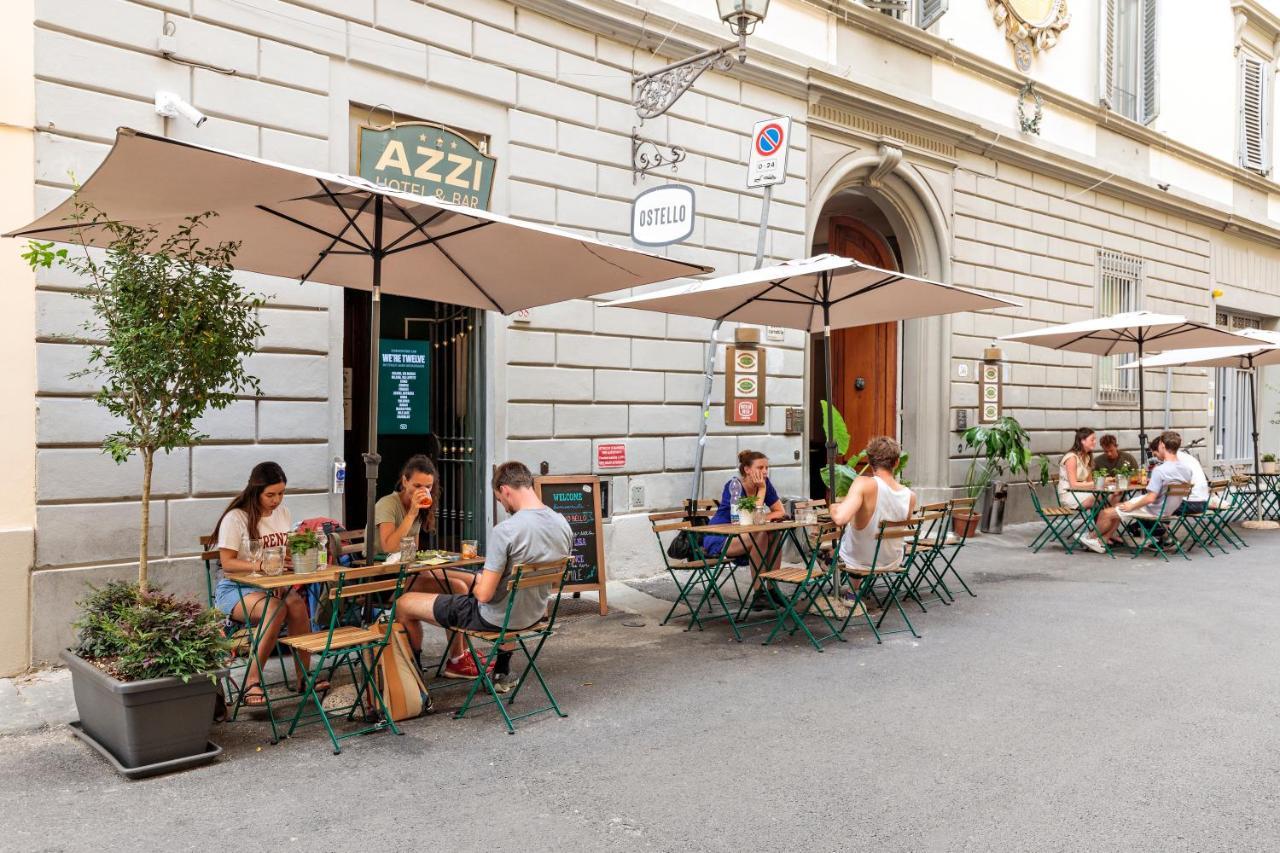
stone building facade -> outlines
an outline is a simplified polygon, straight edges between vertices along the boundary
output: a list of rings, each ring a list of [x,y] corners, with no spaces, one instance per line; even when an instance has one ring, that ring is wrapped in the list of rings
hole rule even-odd
[[[727,40],[712,3],[645,0],[22,0],[5,8],[7,39],[19,33],[0,82],[29,99],[4,114],[5,176],[32,192],[4,229],[56,204],[103,159],[118,125],[329,171],[354,172],[356,125],[415,119],[475,133],[497,161],[492,210],[627,242],[630,200],[642,189],[672,179],[695,189],[698,217],[692,238],[662,251],[730,272],[752,265],[762,197],[744,183],[753,122],[775,114],[794,118],[787,182],[775,189],[765,262],[831,249],[836,222],[851,222],[878,239],[885,258],[905,271],[1019,299],[1020,310],[911,321],[892,331],[891,412],[875,429],[897,433],[911,454],[910,480],[929,498],[953,493],[965,470],[956,427],[976,417],[978,360],[998,335],[1093,316],[1116,300],[1205,320],[1239,316],[1271,329],[1280,315],[1280,190],[1269,176],[1241,165],[1234,130],[1238,55],[1272,51],[1280,22],[1260,0],[1208,2],[1190,28],[1162,3],[1158,111],[1138,121],[1099,103],[1099,5],[1072,3],[1073,21],[1024,73],[983,3],[956,3],[936,20],[880,13],[855,0],[778,0],[749,44],[749,61],[727,73],[707,72],[664,116],[640,124],[631,105],[632,76]],[[595,472],[612,481],[607,558],[615,576],[659,570],[645,514],[677,504],[689,491],[708,321],[603,307],[608,295],[484,319],[484,466],[513,457],[560,474]],[[34,292],[34,302],[3,321],[28,325],[5,382],[19,423],[3,436],[20,458],[15,506],[3,510],[1,673],[52,660],[67,638],[72,602],[89,582],[129,575],[138,510],[139,465],[116,466],[96,448],[111,423],[89,399],[91,380],[69,378],[86,360],[76,282],[57,271],[31,276],[8,264],[5,292]],[[244,275],[270,302],[261,315],[268,331],[251,363],[264,392],[207,419],[208,442],[158,461],[152,540],[160,582],[196,594],[204,587],[198,542],[254,463],[270,457],[286,467],[293,516],[342,515],[342,500],[331,493],[332,459],[343,454],[344,299],[338,289]],[[1134,400],[1114,369],[1086,356],[1005,346],[1004,407],[1031,429],[1036,451],[1057,452],[1081,423],[1136,441]],[[788,433],[786,408],[815,409],[813,346],[801,332],[768,341],[768,416],[762,428],[723,427],[723,380],[717,380],[702,494],[715,494],[743,447],[766,451],[783,494],[807,494],[814,429]],[[1149,383],[1148,424],[1169,425],[1209,441],[1204,460],[1215,457],[1214,403],[1222,380],[1202,370],[1178,370]],[[632,133],[688,150],[677,171],[633,180]],[[155,91],[172,90],[210,116],[200,128],[155,114]],[[1176,57],[1195,41],[1215,97],[1188,89]],[[1038,134],[1019,130],[1019,89],[1031,79],[1044,105]],[[626,445],[626,468],[599,469],[596,451],[601,443]],[[861,366],[846,363],[837,380],[850,384]]]

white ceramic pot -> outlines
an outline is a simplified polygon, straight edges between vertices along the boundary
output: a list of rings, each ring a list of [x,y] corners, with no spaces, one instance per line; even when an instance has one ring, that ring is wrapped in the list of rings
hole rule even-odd
[[[1278,462],[1262,462],[1261,465],[1263,474],[1276,474]]]

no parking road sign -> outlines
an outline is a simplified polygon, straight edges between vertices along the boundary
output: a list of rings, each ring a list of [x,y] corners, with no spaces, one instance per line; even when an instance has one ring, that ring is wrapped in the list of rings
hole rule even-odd
[[[749,162],[747,187],[768,186],[785,182],[787,157],[789,149],[791,130],[791,117],[776,117],[757,122],[754,127]]]

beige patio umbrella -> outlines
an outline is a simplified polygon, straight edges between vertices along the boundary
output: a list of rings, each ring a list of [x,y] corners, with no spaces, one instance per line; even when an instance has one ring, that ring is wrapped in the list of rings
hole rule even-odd
[[[376,549],[373,522],[377,469],[378,328],[382,293],[428,299],[503,313],[709,271],[704,267],[616,246],[561,229],[531,223],[422,196],[396,192],[359,178],[287,165],[121,128],[107,157],[72,198],[28,225],[4,236],[101,244],[110,239],[106,229],[69,221],[76,200],[88,203],[116,222],[157,227],[163,237],[182,225],[185,217],[214,211],[202,236],[211,241],[238,241],[237,269],[371,291],[372,306],[370,375],[369,450],[364,456],[368,493],[367,548],[370,558]]]
[[[1192,366],[1233,368],[1250,372],[1250,397],[1254,470],[1255,502],[1258,518],[1244,522],[1245,526],[1254,529],[1280,529],[1280,523],[1264,520],[1262,502],[1257,498],[1260,486],[1257,476],[1260,471],[1260,434],[1258,400],[1259,368],[1280,363],[1280,335],[1246,328],[1238,333],[1255,341],[1254,345],[1185,349],[1170,351],[1145,358],[1125,367],[1133,367],[1139,370],[1152,367]]]
[[[1065,324],[1004,336],[1000,340],[1023,342],[1055,349],[1095,354],[1101,356],[1135,353],[1140,361],[1146,354],[1177,348],[1235,346],[1255,343],[1249,339],[1215,327],[1192,321],[1181,315],[1162,314],[1145,311],[1136,311]],[[1148,446],[1145,424],[1145,405],[1143,371],[1138,371],[1139,437],[1141,452],[1145,454]]]
[[[699,281],[608,303],[612,306],[667,312],[713,319],[790,328],[823,334],[826,400],[833,396],[830,330],[966,311],[1018,307],[1018,303],[907,274],[876,268],[836,255],[826,254],[765,268]],[[829,483],[834,490],[836,482],[834,470],[836,453],[832,409],[827,407],[826,459]],[[699,495],[701,471],[695,470],[694,499]]]

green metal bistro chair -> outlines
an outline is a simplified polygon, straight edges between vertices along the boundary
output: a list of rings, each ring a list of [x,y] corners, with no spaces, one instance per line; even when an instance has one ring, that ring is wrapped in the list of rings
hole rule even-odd
[[[1167,549],[1171,548],[1186,559],[1190,559],[1183,547],[1181,536],[1187,529],[1187,517],[1167,512],[1170,497],[1185,499],[1190,495],[1192,487],[1190,483],[1172,483],[1166,489],[1163,497],[1158,500],[1159,510],[1152,516],[1130,516],[1130,522],[1124,525],[1125,535],[1133,542],[1133,555],[1135,559],[1149,549],[1168,563]],[[1162,527],[1168,537],[1158,535]]]
[[[904,555],[904,566],[907,570],[907,577],[904,583],[907,598],[914,600],[923,612],[927,612],[925,601],[921,596],[921,587],[927,587],[928,601],[939,601],[949,606],[954,598],[942,577],[946,562],[943,556],[950,522],[950,506],[946,501],[921,506],[916,512],[921,518],[927,516],[933,520],[921,528],[920,535],[912,542]]]
[[[1249,546],[1230,526],[1236,514],[1237,497],[1229,480],[1221,480],[1210,483],[1210,497],[1206,511],[1203,516],[1203,525],[1209,536],[1211,544],[1215,545],[1224,553],[1229,553],[1222,543],[1225,542],[1238,550]]]
[[[853,599],[840,631],[843,635],[854,615],[861,615],[880,644],[885,634],[909,631],[915,638],[919,636],[901,604],[900,593],[906,577],[906,570],[900,560],[888,565],[881,565],[881,554],[886,542],[903,542],[904,554],[913,548],[922,528],[936,520],[935,513],[899,521],[881,521],[876,536],[876,545],[870,566],[842,566],[842,576],[852,589]],[[895,607],[906,624],[906,628],[891,632],[880,631],[880,626],[891,605]],[[880,618],[873,621],[867,604],[868,600],[875,601],[881,610]],[[884,588],[883,596],[878,591],[878,586]]]
[[[391,640],[399,597],[404,589],[407,563],[388,563],[340,571],[328,595],[332,605],[328,629],[281,640],[294,651],[296,668],[305,675],[303,698],[298,704],[286,735],[290,737],[301,723],[321,720],[332,742],[334,754],[341,753],[340,740],[387,729],[398,735],[402,733],[394,723],[373,675]],[[355,697],[351,705],[326,709],[316,684],[331,679],[335,671],[342,666],[346,667],[356,688]],[[343,625],[341,616],[353,599],[364,599],[369,610],[380,610],[380,620],[367,627]],[[346,715],[348,721],[353,721],[358,710],[366,726],[354,731],[336,734],[330,720]],[[311,668],[304,668],[301,659],[302,652],[311,654]]]
[[[473,680],[469,692],[454,718],[463,718],[482,685],[491,698],[474,706],[497,705],[509,734],[515,734],[514,721],[552,710],[560,717],[567,717],[556,701],[536,663],[537,658],[547,639],[552,635],[561,598],[560,594],[569,566],[568,557],[557,561],[516,565],[508,585],[507,606],[502,625],[498,631],[461,630],[470,653],[478,662],[479,677]],[[546,618],[529,627],[516,629],[509,626],[511,610],[517,593],[521,590],[550,585],[555,595],[553,604]],[[502,646],[514,645],[523,653],[526,663],[513,689],[504,702],[497,692],[489,672]],[[511,715],[507,708],[514,704],[531,671],[537,680],[550,704],[515,716]],[[477,641],[488,648],[482,655],[476,648]],[[532,649],[527,644],[536,641]]]
[[[818,652],[824,651],[822,644],[831,639],[845,640],[832,620],[838,618],[827,594],[828,585],[826,581],[828,570],[821,557],[825,545],[828,552],[834,551],[840,538],[840,528],[828,522],[820,527],[813,547],[808,548],[803,565],[784,565],[760,572],[757,577],[766,594],[766,599],[777,603],[775,625],[763,644],[768,645],[790,623],[789,637],[801,630]],[[805,623],[803,616],[816,613],[829,632],[821,637],[816,636]],[[783,592],[783,585],[790,588],[790,592]]]
[[[667,624],[676,614],[677,610],[682,604],[690,616],[690,627],[696,624],[701,631],[703,626],[695,610],[694,603],[700,593],[705,595],[717,559],[707,559],[701,550],[699,538],[688,532],[695,526],[685,512],[675,511],[651,514],[648,518],[666,568],[677,588],[677,598],[662,621],[662,625]],[[663,535],[675,532],[673,539],[683,537],[687,545],[689,554],[688,559],[678,560],[669,556],[668,549],[671,543],[664,541]],[[705,518],[710,514],[701,509],[695,514]],[[682,582],[681,574],[687,575]]]
[[[945,565],[938,574],[944,581],[949,573],[971,597],[977,597],[955,567],[956,558],[967,543],[969,525],[961,525],[958,533],[953,530],[948,530],[940,558]],[[955,527],[949,523],[958,512],[967,514],[972,512],[977,498],[959,498],[948,501],[948,526]]]
[[[1052,477],[1049,485],[1055,497],[1055,504],[1047,507],[1039,496],[1035,484],[1028,480],[1029,491],[1035,512],[1045,524],[1045,528],[1029,546],[1037,554],[1049,541],[1055,540],[1064,547],[1066,553],[1070,554],[1074,549],[1079,514],[1077,510],[1061,506],[1056,500],[1058,477]]]

